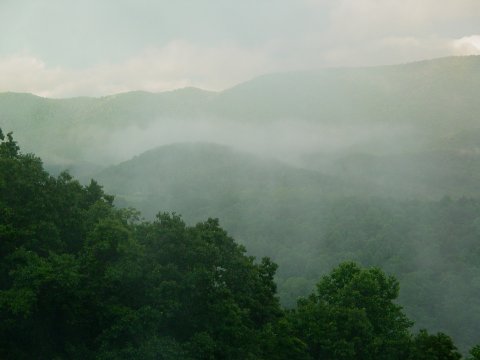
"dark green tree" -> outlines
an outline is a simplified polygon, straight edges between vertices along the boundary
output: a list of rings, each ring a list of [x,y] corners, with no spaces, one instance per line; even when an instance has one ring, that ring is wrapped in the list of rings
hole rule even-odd
[[[315,359],[405,359],[410,341],[409,330],[412,324],[403,313],[401,307],[394,302],[398,295],[399,287],[398,283],[393,277],[385,275],[379,268],[363,269],[353,263],[343,263],[328,275],[323,277],[317,286],[317,291],[306,299],[299,301],[297,310],[292,313],[291,318],[295,325],[298,337],[307,344],[311,356]]]
[[[461,354],[457,350],[451,338],[445,334],[441,332],[431,336],[427,331],[423,329],[417,334],[413,340],[413,350],[410,359],[415,360],[458,360],[462,358]]]
[[[467,360],[480,360],[480,345],[478,345],[474,347],[469,351],[469,357],[468,355]]]

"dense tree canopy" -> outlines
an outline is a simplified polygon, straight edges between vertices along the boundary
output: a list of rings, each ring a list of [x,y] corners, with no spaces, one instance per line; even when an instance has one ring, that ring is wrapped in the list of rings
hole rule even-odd
[[[362,269],[353,263],[343,263],[329,274],[321,279],[317,286],[317,291],[308,298],[299,302],[298,307],[295,311],[296,330],[299,335],[309,346],[309,351],[314,359],[405,359],[408,354],[408,348],[410,339],[409,329],[412,324],[403,313],[400,306],[392,302],[398,297],[399,283],[392,277],[388,277],[379,268]]]

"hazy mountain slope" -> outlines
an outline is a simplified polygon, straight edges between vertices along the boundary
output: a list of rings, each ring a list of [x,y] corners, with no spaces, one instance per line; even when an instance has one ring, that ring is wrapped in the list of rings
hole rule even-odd
[[[186,88],[157,94],[140,91],[130,92],[97,98],[81,97],[65,99],[56,99],[44,98],[29,94],[17,93],[0,93],[0,109],[3,120],[8,124],[15,123],[41,125],[33,120],[38,119],[44,120],[49,119],[57,126],[65,122],[72,124],[93,124],[101,126],[110,126],[114,128],[134,124],[140,124],[152,121],[157,116],[197,116],[201,108],[215,93],[193,88]]]
[[[340,193],[349,194],[346,182],[312,171],[295,168],[272,159],[261,158],[245,153],[239,152],[225,146],[201,143],[184,143],[163,146],[144,153],[118,165],[110,167],[95,175],[96,179],[105,184],[106,190],[117,195],[118,200],[138,206],[147,217],[152,217],[160,210],[177,211],[183,214],[191,221],[197,221],[207,215],[217,217],[242,202],[253,201],[261,206],[270,205],[292,198],[299,200],[312,196],[329,196]]]
[[[480,197],[480,154],[472,152],[462,152],[447,149],[443,150],[380,155],[362,153],[346,154],[324,154],[320,153],[308,155],[303,158],[304,166],[309,169],[315,169],[339,178],[347,178],[353,182],[368,183],[376,196],[384,196],[398,198],[419,198],[440,199],[444,196],[448,195],[456,198],[464,196],[471,197]]]
[[[450,128],[454,126],[478,124],[478,111],[480,107],[476,94],[480,86],[480,56],[444,58],[401,65],[361,68],[338,68],[307,72],[266,75],[224,91],[214,99],[215,104],[228,117],[240,116],[254,120],[265,119],[277,120],[281,118],[304,118],[332,124],[359,122],[370,124],[376,122],[395,122]]]
[[[28,94],[10,93],[0,94],[0,126],[6,131],[14,131],[19,142],[26,151],[34,150],[48,162],[69,164],[80,161],[96,162],[100,164],[111,163],[119,158],[114,152],[123,146],[122,141],[129,138],[123,133],[144,128],[156,121],[164,122],[168,119],[186,118],[191,119],[199,117],[204,105],[213,94],[209,92],[191,88],[187,88],[174,91],[156,94],[144,92],[133,92],[98,98],[47,99]],[[134,155],[136,151],[130,151],[128,156]],[[142,142],[142,139],[135,139],[135,143]]]
[[[369,184],[375,195],[403,198],[422,198],[439,199],[446,195],[457,197],[480,197],[480,189],[478,185],[480,181],[480,129],[470,128],[440,138],[430,143],[424,150],[410,149],[406,148],[403,152],[389,153],[370,153],[353,148],[335,153],[324,153],[320,152],[302,156],[301,160],[302,166],[308,169],[317,170],[338,177]]]
[[[156,94],[137,92],[115,95],[99,98],[45,99],[26,94],[0,93],[0,126],[7,131],[15,131],[20,144],[28,151],[34,150],[48,162],[67,163],[83,161],[111,164],[131,157],[150,148],[172,142],[187,141],[221,142],[241,147],[287,153],[354,147],[363,151],[381,153],[425,148],[431,143],[459,132],[479,128],[480,102],[476,99],[480,89],[480,56],[445,58],[402,65],[365,68],[343,68],[265,75],[221,92],[213,93],[191,88]]]

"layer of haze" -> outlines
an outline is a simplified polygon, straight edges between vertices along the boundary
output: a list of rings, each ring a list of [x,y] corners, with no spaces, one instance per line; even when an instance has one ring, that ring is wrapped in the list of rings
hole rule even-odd
[[[177,120],[163,120],[159,122],[153,122],[146,127],[130,126],[123,129],[108,133],[97,132],[82,136],[99,140],[91,147],[83,150],[83,158],[92,163],[116,163],[127,160],[135,156],[158,146],[175,143],[190,143],[201,142],[221,144],[255,154],[279,159],[283,161],[297,163],[297,158],[303,154],[322,152],[333,153],[358,146],[363,148],[372,143],[376,142],[376,151],[381,147],[383,152],[397,152],[419,141],[407,126],[393,125],[373,125],[368,128],[351,125],[338,127],[311,123],[294,120],[268,124],[251,124],[229,123],[222,126],[217,122],[207,120],[193,121],[179,124]],[[405,143],[405,139],[411,139],[410,143]]]
[[[224,0],[188,1],[107,0],[103,1],[86,0],[81,2],[68,0],[1,0],[0,5],[0,31],[3,35],[0,44],[0,91],[29,92],[46,97],[96,96],[136,90],[161,91],[188,86],[194,86],[212,90],[220,90],[264,73],[318,68],[328,66],[359,66],[398,63],[451,55],[480,54],[480,32],[479,27],[480,2],[476,0],[407,1],[383,0],[304,0],[228,1]]]

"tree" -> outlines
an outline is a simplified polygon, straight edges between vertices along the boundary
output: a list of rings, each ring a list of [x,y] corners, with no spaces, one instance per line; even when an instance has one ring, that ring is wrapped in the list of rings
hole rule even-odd
[[[467,360],[480,360],[480,345],[478,345],[474,347],[469,351],[469,358],[468,356]]]
[[[297,310],[290,317],[295,324],[298,337],[306,343],[313,359],[404,359],[409,345],[409,329],[412,324],[403,313],[401,307],[394,303],[398,295],[399,287],[398,283],[393,277],[385,275],[379,268],[363,269],[354,263],[347,262],[334,269],[329,275],[323,277],[317,286],[317,291],[306,299],[299,301]]]
[[[88,313],[90,304],[86,303],[86,281],[95,281],[95,276],[87,279],[85,269],[82,265],[88,233],[92,232],[98,222],[118,216],[112,205],[111,198],[104,194],[102,190],[93,186],[84,187],[65,172],[54,178],[44,170],[41,160],[32,154],[23,154],[10,133],[5,137],[0,129],[0,316],[2,320],[0,327],[0,357],[20,359],[36,357],[49,358],[61,357],[78,358],[87,357],[96,331],[93,327],[97,319]]]
[[[430,335],[426,330],[422,329],[418,333],[413,340],[413,350],[410,359],[415,360],[458,360],[462,357],[453,343],[452,339],[445,334],[440,332],[434,335]]]
[[[145,223],[140,226],[138,234],[139,242],[147,249],[144,266],[148,283],[147,298],[154,299],[156,308],[161,309],[162,315],[158,331],[188,345],[194,355],[204,353],[205,357],[239,359],[261,353],[264,328],[281,317],[282,312],[275,294],[276,290],[273,278],[277,266],[268,259],[264,259],[258,265],[253,258],[245,255],[245,249],[235,243],[219,225],[218,220],[210,219],[189,228],[178,215],[161,213],[153,224]]]

